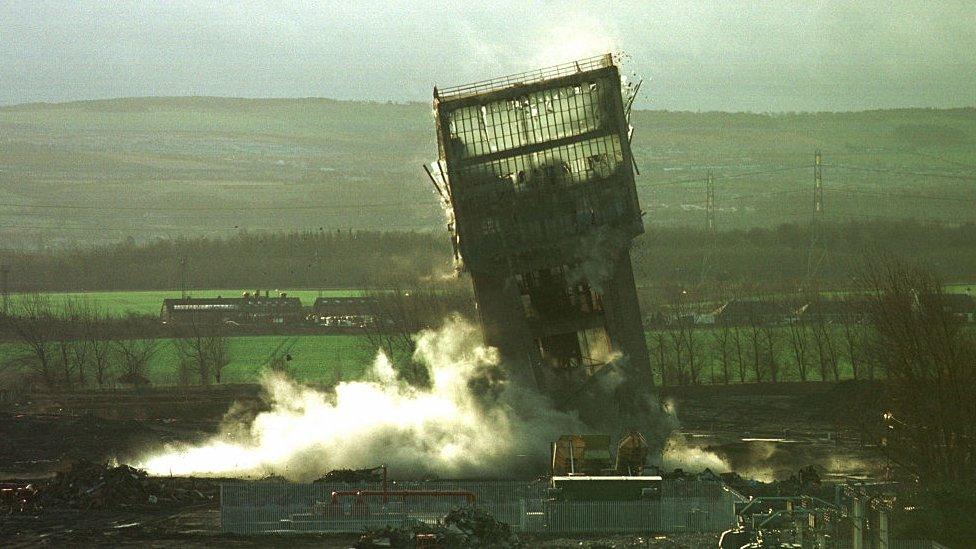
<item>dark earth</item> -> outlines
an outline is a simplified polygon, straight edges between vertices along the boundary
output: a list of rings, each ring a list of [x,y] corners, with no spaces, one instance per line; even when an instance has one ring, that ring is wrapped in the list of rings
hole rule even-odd
[[[766,479],[785,478],[806,465],[819,465],[827,475],[878,476],[883,468],[870,441],[860,434],[864,423],[882,412],[872,403],[880,388],[871,382],[822,383],[817,382],[661,388],[661,402],[675,410],[687,443],[714,452],[741,474]],[[118,408],[100,399],[96,409],[84,405],[85,399],[68,399],[54,406],[50,400],[7,405],[0,415],[0,478],[7,489],[41,482],[81,459],[102,462],[116,459],[119,463],[167,442],[200,440],[219,431],[222,414],[215,411],[222,406],[192,407],[180,406],[181,394],[174,388],[169,407],[156,389],[151,413],[133,412],[131,395],[118,399]],[[354,535],[233,536],[219,532],[219,479],[166,479],[171,483],[201,492],[204,500],[134,505],[110,509],[45,508],[35,512],[11,512],[8,508],[0,516],[0,545],[6,547],[61,546],[164,547],[350,547],[359,537]],[[650,535],[584,539],[521,539],[536,547],[685,547],[714,546],[718,536],[695,534],[665,537]],[[251,387],[241,390],[243,400],[253,400],[257,392]]]

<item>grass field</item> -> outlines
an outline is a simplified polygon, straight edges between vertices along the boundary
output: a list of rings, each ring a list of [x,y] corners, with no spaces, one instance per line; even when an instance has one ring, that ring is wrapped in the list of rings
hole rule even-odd
[[[369,348],[360,336],[346,335],[275,336],[240,336],[230,338],[230,363],[223,372],[222,381],[229,383],[248,383],[258,381],[271,353],[284,340],[295,340],[290,352],[293,358],[287,368],[297,380],[314,384],[327,384],[339,380],[357,380],[362,378],[375,359],[375,351]],[[178,359],[175,349],[170,340],[163,339],[149,366],[149,379],[155,385],[172,385],[178,383],[177,363]],[[721,365],[710,336],[710,330],[701,329],[696,332],[698,361],[701,365],[701,382],[706,383],[718,382],[721,378]],[[780,335],[778,354],[781,381],[795,381],[799,379],[795,370],[785,330]],[[20,342],[0,342],[0,365],[16,357],[28,354],[27,350]],[[842,380],[852,378],[851,366],[846,357],[839,329],[836,338],[840,360],[839,365]],[[661,381],[653,332],[647,332],[647,343],[657,384]],[[808,380],[820,379],[811,354]],[[747,367],[746,381],[755,381],[755,373]],[[738,374],[733,372],[733,381],[738,381]]]
[[[78,299],[87,301],[97,306],[106,313],[116,316],[123,316],[127,314],[150,315],[158,315],[164,298],[180,298],[180,290],[154,290],[152,291],[121,291],[50,293],[43,294],[56,302],[68,299]],[[301,298],[303,306],[310,307],[318,296],[333,297],[361,296],[362,291],[350,289],[330,289],[328,290],[279,290],[293,297]],[[239,297],[244,289],[210,289],[208,290],[192,290],[188,292],[191,297]],[[278,290],[274,290],[271,294],[277,294]]]
[[[976,297],[976,283],[950,283],[945,286],[946,292],[953,294],[967,294]]]
[[[230,338],[230,363],[223,372],[221,381],[229,383],[257,382],[270,355],[283,339],[295,340],[290,352],[293,358],[288,365],[288,371],[297,379],[310,383],[330,383],[338,379],[353,380],[362,378],[365,370],[371,365],[376,354],[364,346],[360,337],[343,335],[307,335],[303,336],[247,336]],[[155,385],[173,385],[178,383],[177,365],[178,359],[174,346],[169,340],[161,340],[157,353],[149,364],[149,379]],[[0,364],[10,359],[28,353],[24,345],[14,342],[1,342],[0,347]]]

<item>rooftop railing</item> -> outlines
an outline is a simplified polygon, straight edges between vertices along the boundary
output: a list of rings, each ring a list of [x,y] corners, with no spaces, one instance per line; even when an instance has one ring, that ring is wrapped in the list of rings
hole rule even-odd
[[[442,100],[452,100],[500,90],[520,85],[525,85],[565,76],[612,66],[613,62],[612,54],[605,54],[545,68],[514,74],[483,81],[452,87],[437,90],[437,97]]]

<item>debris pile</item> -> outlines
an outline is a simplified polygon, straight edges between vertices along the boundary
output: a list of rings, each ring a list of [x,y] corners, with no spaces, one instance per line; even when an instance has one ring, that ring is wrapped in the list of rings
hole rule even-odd
[[[718,474],[707,468],[700,472],[685,471],[680,468],[672,470],[666,470],[653,466],[648,468],[652,474],[660,476],[665,480],[678,481],[720,482],[743,495],[755,497],[811,495],[827,499],[832,497],[833,486],[823,483],[824,469],[816,465],[809,465],[801,468],[787,478],[765,482],[745,477],[735,472],[730,472]]]
[[[769,482],[763,482],[752,479],[745,478],[734,472],[721,474],[721,479],[726,485],[744,495],[756,497],[765,496],[787,496],[806,495],[815,496],[825,499],[832,499],[833,485],[825,484],[822,478],[824,474],[823,468],[815,465],[810,465],[800,469],[786,479]]]
[[[521,543],[510,525],[498,521],[490,514],[477,508],[461,508],[450,511],[439,524],[431,525],[418,521],[405,524],[400,527],[388,527],[364,533],[356,545],[357,548],[391,547],[398,548],[415,547],[425,543],[438,547],[449,548],[489,547],[501,549],[521,547]]]
[[[510,525],[496,520],[492,515],[485,511],[475,508],[461,508],[450,511],[445,517],[443,523],[447,529],[462,532],[464,540],[470,542],[470,546],[479,547],[516,547],[520,544],[518,538]]]
[[[359,469],[355,470],[349,469],[338,469],[330,471],[323,476],[312,482],[316,483],[341,482],[347,483],[370,482],[380,482],[383,480],[380,467],[371,469]]]
[[[68,469],[57,474],[53,479],[38,485],[29,485],[19,491],[17,501],[5,506],[4,511],[34,512],[49,508],[99,509],[140,505],[205,503],[211,498],[196,489],[181,488],[163,479],[150,478],[145,471],[125,465],[112,467],[83,460],[75,463]]]

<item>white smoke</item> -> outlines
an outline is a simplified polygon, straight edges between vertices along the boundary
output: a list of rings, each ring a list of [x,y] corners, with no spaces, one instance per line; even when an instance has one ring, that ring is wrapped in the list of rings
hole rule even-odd
[[[562,434],[587,431],[575,415],[555,410],[549,400],[505,379],[499,368],[497,350],[481,345],[479,331],[458,317],[447,320],[441,329],[418,333],[415,360],[429,368],[432,386],[421,390],[399,381],[389,360],[381,353],[376,357],[369,381],[343,382],[328,393],[305,387],[281,375],[269,375],[264,381],[271,410],[258,414],[248,426],[225,424],[223,433],[199,445],[174,445],[141,460],[136,465],[154,474],[256,476],[273,473],[297,480],[310,480],[332,469],[364,467],[387,463],[395,473],[407,475],[430,474],[447,477],[499,475],[520,468],[544,468],[550,442]]]
[[[671,435],[664,447],[661,458],[662,467],[666,470],[679,469],[686,471],[696,473],[700,472],[707,468],[716,473],[722,473],[731,471],[729,464],[715,453],[699,447],[688,444],[686,439],[681,434]]]

